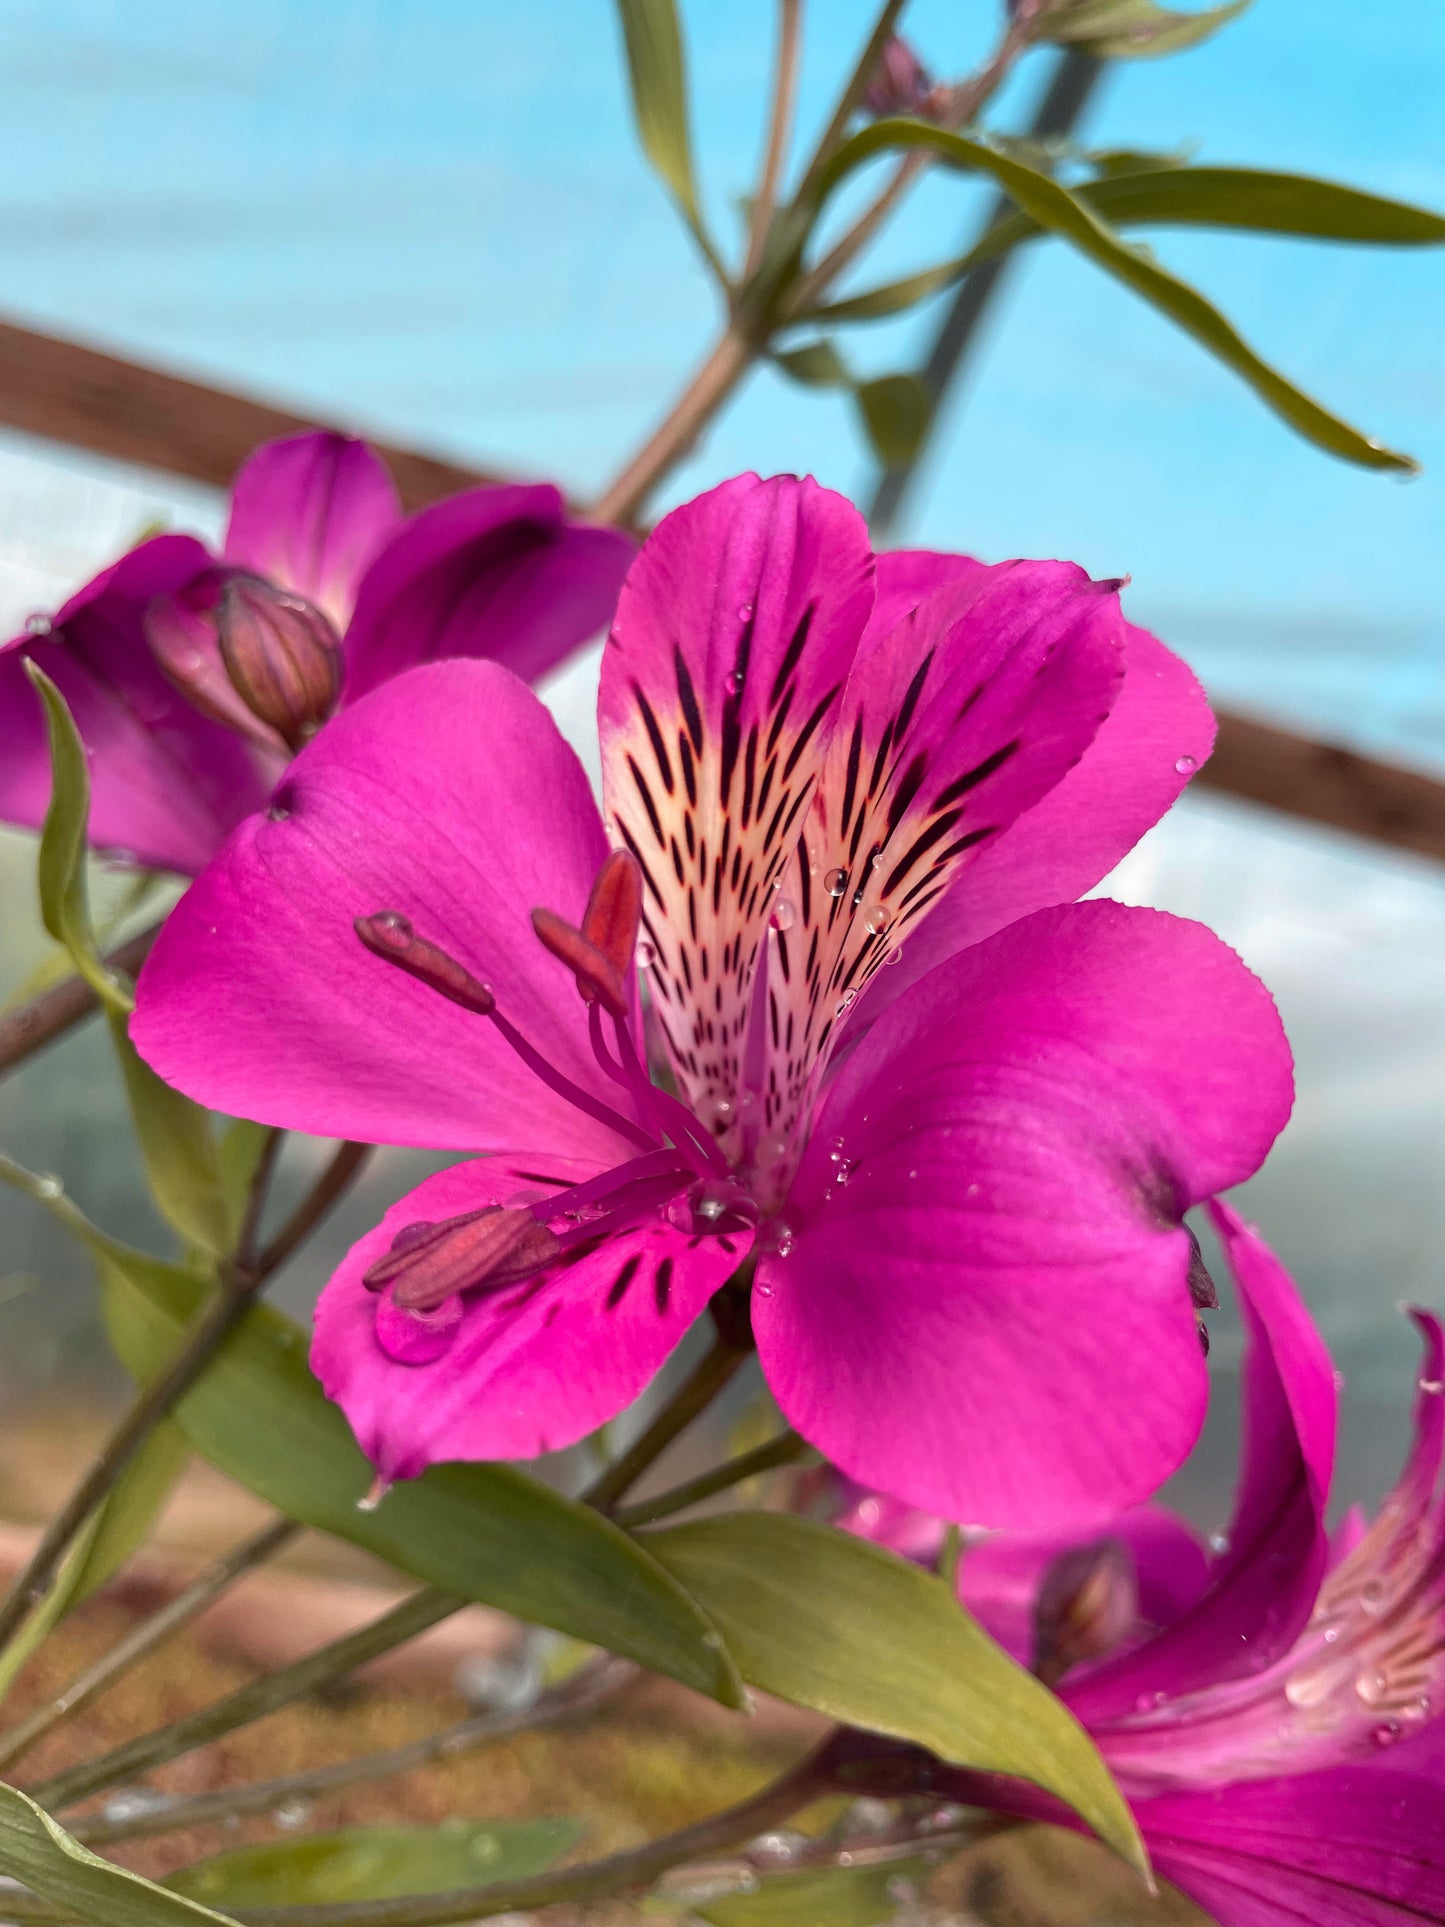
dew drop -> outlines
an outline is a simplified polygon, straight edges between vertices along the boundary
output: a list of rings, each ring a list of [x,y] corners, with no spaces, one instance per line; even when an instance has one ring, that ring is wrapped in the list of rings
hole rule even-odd
[[[807,1836],[790,1829],[780,1829],[759,1835],[747,1848],[751,1860],[770,1866],[787,1866],[808,1845]]]
[[[835,868],[828,871],[823,880],[826,891],[832,898],[837,899],[843,896],[847,886],[848,878],[847,872],[842,868]]]
[[[743,677],[735,670],[728,674],[725,680],[726,689],[731,694],[736,695],[741,691],[743,684]]]
[[[868,934],[881,937],[889,926],[889,914],[885,907],[878,905],[869,911],[863,921],[863,927]]]
[[[1381,1748],[1386,1748],[1392,1745],[1400,1738],[1402,1730],[1400,1722],[1396,1720],[1387,1720],[1377,1725],[1372,1729],[1371,1738],[1375,1745]]]
[[[844,1159],[839,1162],[835,1175],[835,1182],[840,1186],[845,1186],[849,1181],[856,1166],[854,1160]]]
[[[902,961],[903,951],[902,945],[898,944],[889,952],[885,960],[886,966],[893,966],[898,964]]]
[[[278,804],[272,804],[267,813],[268,819],[273,822],[283,822],[289,819],[291,813],[290,810]]]
[[[1177,758],[1174,765],[1176,772],[1182,775],[1187,775],[1196,769],[1198,765],[1197,758],[1186,753]]]
[[[653,944],[647,938],[638,938],[635,950],[635,957],[637,965],[641,970],[649,968],[656,962],[656,954]]]
[[[1418,1388],[1420,1392],[1428,1394],[1440,1394],[1445,1393],[1445,1380],[1421,1378],[1418,1382]]]
[[[275,1825],[284,1830],[295,1830],[303,1826],[311,1816],[311,1807],[305,1800],[293,1799],[283,1803],[274,1810],[271,1817]]]
[[[1167,1700],[1167,1693],[1158,1690],[1139,1694],[1134,1703],[1134,1710],[1141,1713],[1153,1711],[1165,1704]]]
[[[769,921],[772,928],[783,933],[792,927],[796,919],[796,912],[791,900],[780,897],[773,907]]]
[[[1380,1668],[1366,1668],[1359,1672],[1354,1681],[1354,1689],[1357,1696],[1365,1705],[1373,1707],[1381,1705],[1389,1696],[1389,1678]]]
[[[881,869],[884,863],[884,852],[880,849],[873,854],[870,859],[870,867],[875,871]]]
[[[112,1823],[127,1823],[142,1816],[163,1810],[171,1804],[171,1796],[154,1789],[142,1787],[122,1787],[110,1795],[101,1808],[102,1819]]]
[[[971,1198],[979,1195],[981,1188],[980,1184],[976,1181],[968,1184],[965,1188],[965,1196]]]
[[[37,636],[46,636],[50,634],[53,626],[52,619],[48,614],[36,612],[26,618],[24,626],[26,635]]]
[[[37,1196],[42,1199],[53,1200],[62,1196],[64,1191],[63,1181],[55,1174],[44,1174],[37,1178],[34,1188]]]
[[[850,988],[839,1000],[835,1007],[835,1015],[840,1017],[849,1010],[856,999],[857,993],[856,988]]]
[[[1402,1718],[1409,1723],[1421,1723],[1430,1718],[1433,1703],[1428,1695],[1420,1694],[1400,1709]]]
[[[740,606],[738,612],[738,620],[745,622],[751,620],[755,611],[755,604],[748,602]]]
[[[1208,1536],[1208,1548],[1217,1558],[1228,1553],[1230,1549],[1230,1539],[1228,1534],[1222,1531],[1215,1531]]]

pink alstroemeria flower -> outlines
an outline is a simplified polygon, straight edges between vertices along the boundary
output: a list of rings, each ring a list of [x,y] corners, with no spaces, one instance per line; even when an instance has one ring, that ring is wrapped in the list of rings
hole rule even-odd
[[[220,557],[189,536],[166,534],[145,541],[0,650],[0,822],[35,827],[49,804],[51,775],[42,710],[23,670],[29,657],[53,679],[71,707],[92,762],[92,843],[145,866],[196,874],[242,818],[265,805],[293,747],[248,704],[222,662],[216,614],[227,591],[250,600],[264,622],[285,624],[315,661],[303,717],[307,734],[333,709],[413,665],[450,656],[492,656],[534,681],[607,624],[635,545],[623,532],[570,522],[552,486],[478,487],[404,517],[382,458],[362,442],[319,430],[261,446],[239,471]]]
[[[443,664],[393,681],[339,717],[294,762],[271,816],[248,821],[175,911],[142,976],[133,1035],[160,1074],[209,1105],[311,1132],[486,1153],[427,1181],[354,1248],[321,1298],[313,1363],[384,1477],[411,1476],[436,1460],[525,1456],[578,1439],[634,1398],[727,1277],[756,1254],[752,1320],[763,1369],[790,1421],[848,1471],[957,1518],[1012,1524],[1099,1516],[1150,1492],[1193,1443],[1207,1398],[1182,1212],[1256,1168],[1290,1108],[1290,1059],[1272,1002],[1236,957],[1199,925],[1106,902],[1071,905],[1167,805],[1209,745],[1209,718],[1193,679],[1155,640],[1124,624],[1114,589],[1063,563],[872,555],[857,511],[811,481],[743,476],[675,511],[645,544],[626,581],[601,671],[605,828],[580,767],[535,696],[495,664]],[[632,974],[639,921],[651,1016],[677,1096],[648,1081]]]
[[[1412,1448],[1401,1478],[1369,1528],[1351,1518],[1331,1542],[1323,1523],[1333,1463],[1337,1395],[1330,1359],[1286,1272],[1255,1231],[1220,1204],[1212,1211],[1238,1284],[1248,1327],[1243,1472],[1230,1535],[1171,1617],[1157,1590],[1145,1605],[1148,1561],[1139,1565],[1138,1618],[1115,1654],[1066,1675],[1058,1691],[1092,1735],[1132,1805],[1156,1867],[1225,1927],[1403,1927],[1406,1922],[1445,1921],[1445,1559],[1445,1337],[1436,1316],[1415,1312],[1424,1343]],[[1017,1588],[998,1579],[1030,1564],[1036,1605],[1051,1566],[1039,1534],[1010,1556],[1012,1534],[963,1555],[959,1591],[991,1631],[1014,1637],[1022,1618]],[[969,1801],[1067,1824],[1067,1817],[1019,1786],[947,1774],[933,1784]],[[858,1519],[854,1526],[881,1525],[890,1542],[899,1519],[887,1512]],[[1185,1531],[1158,1514],[1155,1545]],[[1083,1534],[1053,1549],[1077,1564]]]

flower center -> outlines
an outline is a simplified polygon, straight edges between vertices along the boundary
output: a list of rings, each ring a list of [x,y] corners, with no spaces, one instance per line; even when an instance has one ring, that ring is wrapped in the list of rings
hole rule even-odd
[[[450,1347],[459,1326],[462,1293],[487,1292],[507,1310],[526,1304],[554,1266],[660,1214],[691,1236],[720,1236],[757,1225],[759,1210],[705,1127],[685,1104],[650,1081],[633,1036],[633,969],[642,893],[635,858],[617,851],[601,866],[580,929],[542,908],[533,913],[534,930],[545,948],[570,967],[588,1011],[589,1038],[595,1062],[628,1101],[625,1111],[576,1083],[534,1046],[500,1009],[493,990],[397,911],[383,910],[355,920],[356,935],[370,952],[490,1024],[534,1075],[571,1105],[632,1143],[638,1154],[580,1184],[543,1196],[500,1198],[446,1221],[406,1225],[363,1278],[378,1295],[377,1342],[400,1363],[427,1363]]]

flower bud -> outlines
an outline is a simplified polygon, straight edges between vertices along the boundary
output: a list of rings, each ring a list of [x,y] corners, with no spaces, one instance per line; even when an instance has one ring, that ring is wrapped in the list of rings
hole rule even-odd
[[[277,732],[293,751],[299,749],[331,715],[340,692],[342,661],[340,639],[325,613],[305,599],[282,591],[260,577],[237,572],[225,582],[215,614],[220,650],[230,682],[252,713]]]
[[[884,45],[863,96],[864,109],[875,118],[903,115],[930,118],[937,112],[946,89],[936,86],[908,42],[894,34]]]
[[[1034,1672],[1049,1685],[1055,1683],[1080,1662],[1111,1652],[1133,1629],[1138,1617],[1137,1581],[1132,1556],[1122,1541],[1107,1537],[1062,1553],[1043,1574],[1034,1608]]]

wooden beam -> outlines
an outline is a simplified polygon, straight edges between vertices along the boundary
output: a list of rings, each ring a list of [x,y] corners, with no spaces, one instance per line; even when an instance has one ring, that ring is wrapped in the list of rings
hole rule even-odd
[[[215,389],[86,347],[0,321],[0,422],[33,435],[222,488],[228,488],[244,457],[261,441],[328,424],[240,395]],[[500,478],[427,455],[377,442],[394,474],[404,505],[412,510],[460,489]]]
[[[215,389],[63,340],[0,322],[0,422],[42,438],[224,488],[257,442],[322,424],[251,398]],[[1220,715],[1217,748],[1198,780],[1206,786],[1328,827],[1445,862],[1445,782],[1227,712]],[[412,509],[466,486],[502,478],[380,442],[406,504]]]
[[[1445,862],[1445,782],[1425,774],[1380,761],[1233,713],[1220,712],[1216,749],[1196,780],[1204,786],[1335,829]]]

